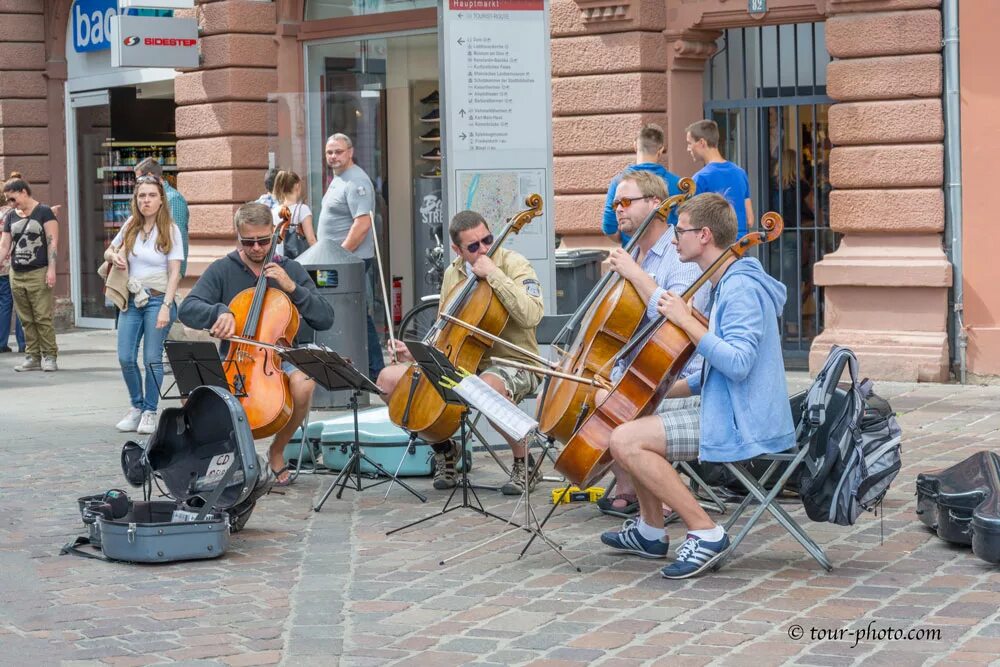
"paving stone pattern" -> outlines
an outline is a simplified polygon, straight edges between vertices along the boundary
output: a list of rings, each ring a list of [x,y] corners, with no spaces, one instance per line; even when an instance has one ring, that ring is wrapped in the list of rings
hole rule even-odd
[[[843,665],[996,664],[1000,649],[1000,570],[924,531],[914,512],[914,478],[919,471],[948,466],[983,448],[998,448],[1000,387],[880,383],[875,387],[898,410],[905,437],[904,467],[878,518],[867,514],[852,528],[806,523],[810,533],[824,546],[836,569],[827,574],[771,519],[764,520],[720,573],[694,580],[666,581],[657,574],[662,564],[618,555],[600,546],[598,535],[618,523],[585,504],[571,504],[556,512],[545,531],[582,570],[579,574],[538,542],[518,561],[526,537],[518,532],[440,566],[440,561],[504,530],[504,524],[461,509],[388,537],[386,531],[440,510],[446,496],[421,478],[414,483],[430,497],[424,506],[397,486],[383,502],[385,486],[330,499],[320,514],[310,510],[332,478],[306,475],[290,488],[262,499],[244,532],[233,536],[229,553],[218,560],[147,566],[108,563],[58,555],[59,547],[81,532],[76,497],[125,485],[118,461],[124,437],[112,428],[128,406],[115,356],[113,332],[86,331],[60,336],[60,373],[14,374],[15,357],[0,355],[0,435],[5,463],[0,473],[0,664],[65,665],[431,665]],[[940,631],[940,640],[855,639],[855,629]],[[514,501],[489,490],[478,492],[487,508],[505,517],[514,512]],[[479,454],[472,472],[476,482],[500,481],[500,469]],[[547,510],[548,483],[532,503],[540,514]],[[674,524],[668,532],[675,545],[683,539],[683,527]],[[809,379],[792,373],[791,386],[802,388]],[[805,522],[803,511],[790,503],[794,516]]]

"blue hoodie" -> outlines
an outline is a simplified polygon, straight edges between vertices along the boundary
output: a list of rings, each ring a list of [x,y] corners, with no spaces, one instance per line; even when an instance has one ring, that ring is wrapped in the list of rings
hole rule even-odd
[[[727,462],[745,460],[761,454],[782,452],[794,446],[794,428],[788,397],[777,317],[786,299],[786,286],[765,273],[759,261],[754,258],[742,258],[731,265],[716,287],[708,330],[695,349],[704,359],[704,373],[690,375],[687,380],[692,393],[702,395],[700,460],[710,462]]]

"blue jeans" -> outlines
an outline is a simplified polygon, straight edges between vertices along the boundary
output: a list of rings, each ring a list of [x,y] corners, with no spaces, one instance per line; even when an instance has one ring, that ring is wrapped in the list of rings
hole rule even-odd
[[[385,365],[382,353],[381,342],[378,336],[374,321],[371,312],[371,308],[378,299],[373,299],[371,304],[366,303],[368,360],[369,364],[369,376],[374,382]],[[371,276],[374,268],[374,258],[369,258],[365,260],[366,281],[365,297],[368,301],[368,287],[371,282]]]
[[[133,298],[129,298],[128,309],[120,313],[118,324],[117,350],[120,364],[132,407],[145,411],[156,411],[160,396],[159,391],[163,376],[163,360],[164,346],[171,324],[161,329],[156,328],[156,321],[165,296],[150,296],[148,302],[142,307],[136,307]],[[143,340],[143,363],[145,367],[145,381],[141,375],[137,361],[140,340]],[[176,317],[176,305],[171,303],[170,314],[170,324]]]
[[[23,329],[19,318],[14,313],[13,295],[10,286],[9,275],[0,276],[0,347],[8,346],[12,314],[14,314],[15,326],[15,335],[17,342],[18,351],[24,351],[26,343]]]

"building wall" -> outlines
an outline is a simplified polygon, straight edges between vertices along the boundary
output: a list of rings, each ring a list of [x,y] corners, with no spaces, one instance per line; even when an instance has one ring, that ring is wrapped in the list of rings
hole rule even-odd
[[[1000,194],[995,183],[997,151],[1000,146],[1000,116],[997,105],[1000,101],[1000,84],[992,58],[997,22],[995,5],[983,2],[959,2],[962,157],[963,258],[964,322],[968,339],[968,372],[974,376],[1000,376],[1000,290],[1000,264],[993,255],[997,224],[996,215],[1000,207]]]

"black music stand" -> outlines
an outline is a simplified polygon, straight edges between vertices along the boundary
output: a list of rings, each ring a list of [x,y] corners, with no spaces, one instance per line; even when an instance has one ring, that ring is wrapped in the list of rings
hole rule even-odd
[[[467,422],[469,407],[455,392],[441,383],[444,378],[457,383],[461,376],[445,355],[432,346],[421,342],[403,341],[421,370],[446,403],[461,407],[460,429],[462,445],[460,459],[463,463],[460,481],[452,491],[442,509],[438,512],[386,532],[387,536],[443,515],[449,512],[465,508],[513,526],[519,525],[485,509],[468,477],[467,452]],[[450,505],[460,487],[462,491],[462,502],[453,506]],[[476,504],[469,503],[470,495],[475,499]]]
[[[427,498],[364,453],[360,441],[357,397],[363,392],[381,395],[382,391],[348,361],[332,350],[315,346],[306,346],[297,348],[279,351],[278,355],[314,380],[326,390],[351,390],[350,402],[354,420],[354,439],[351,445],[351,455],[344,467],[327,490],[320,501],[313,509],[318,513],[333,491],[339,486],[336,498],[340,498],[350,482],[352,490],[359,491],[392,481],[396,482],[424,503]],[[365,461],[384,477],[363,487],[360,467],[361,461]]]
[[[185,399],[197,386],[213,386],[224,389],[237,398],[246,397],[245,393],[235,391],[230,385],[224,370],[218,349],[214,343],[203,341],[167,341],[164,346],[169,365],[173,371],[174,382],[165,389],[160,390],[161,399]],[[175,386],[178,391],[178,396],[168,396],[169,391]]]

